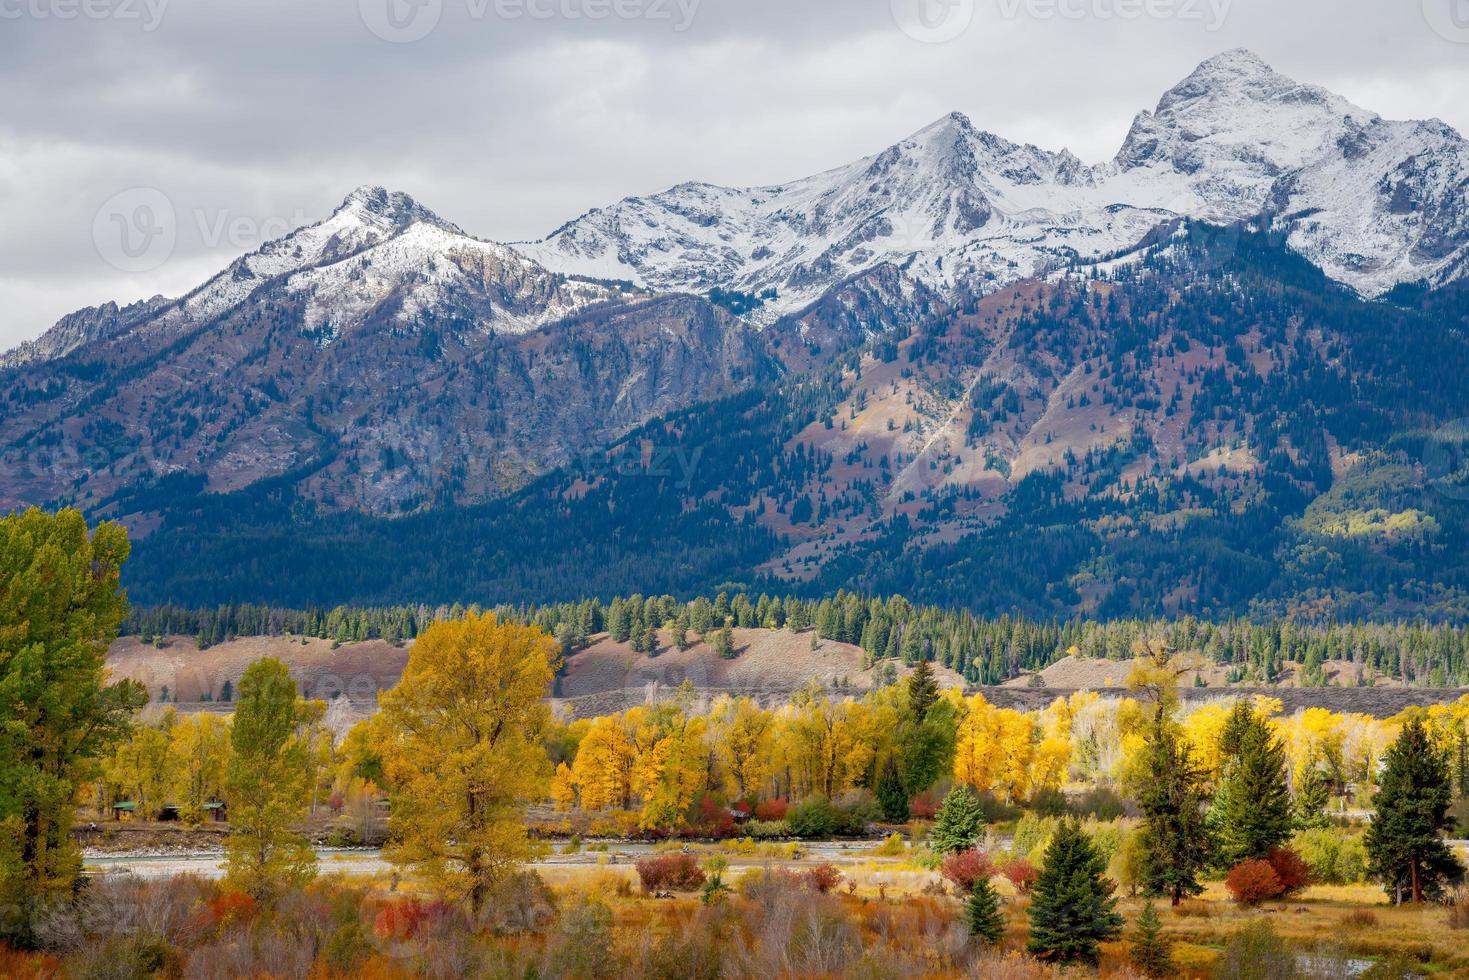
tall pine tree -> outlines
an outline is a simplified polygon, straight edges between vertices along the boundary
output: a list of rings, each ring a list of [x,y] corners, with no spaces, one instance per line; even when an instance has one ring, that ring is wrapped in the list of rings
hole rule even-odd
[[[1098,963],[1100,943],[1117,938],[1121,934],[1124,920],[1116,910],[1115,883],[1104,875],[1106,861],[1075,819],[1068,819],[1059,826],[1045,852],[1043,869],[1036,880],[1028,913],[1031,929],[1027,950],[1046,961]]]
[[[1291,801],[1287,785],[1285,749],[1271,730],[1269,723],[1243,701],[1237,703],[1226,725],[1222,745],[1227,761],[1210,816],[1218,840],[1218,855],[1225,868],[1241,861],[1265,857],[1269,851],[1291,839],[1294,824]]]
[[[929,710],[937,700],[939,692],[931,663],[926,660],[920,660],[910,676],[908,685],[909,711],[915,721],[920,722],[926,718]]]
[[[1399,903],[1405,892],[1413,902],[1441,895],[1447,886],[1463,880],[1464,870],[1441,835],[1451,824],[1448,813],[1452,798],[1447,761],[1433,745],[1422,721],[1415,717],[1406,722],[1397,740],[1386,753],[1374,805],[1377,811],[1365,837],[1371,873]]]
[[[1148,895],[1168,896],[1174,906],[1204,890],[1198,876],[1211,862],[1213,840],[1205,818],[1202,770],[1197,766],[1175,728],[1160,709],[1142,754],[1137,799],[1143,815],[1141,884]]]

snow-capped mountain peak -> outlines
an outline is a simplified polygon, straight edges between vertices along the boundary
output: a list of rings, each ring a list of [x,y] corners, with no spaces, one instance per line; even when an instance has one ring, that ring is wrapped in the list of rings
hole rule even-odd
[[[1342,281],[1372,296],[1408,280],[1446,281],[1465,273],[1469,245],[1469,167],[1463,138],[1439,123],[1391,123],[1322,88],[1289,79],[1249,51],[1237,49],[1210,58],[1162,96],[1154,110],[1139,113],[1114,160],[1090,168],[1072,155],[1015,143],[978,128],[963,113],[950,113],[870,158],[806,179],[766,188],[739,189],[692,183],[590,212],[539,242],[516,246],[549,268],[637,282],[655,289],[704,290],[712,286],[778,294],[758,315],[766,317],[798,308],[845,278],[884,262],[893,262],[927,287],[983,291],[1062,266],[1117,254],[1134,246],[1161,222],[1185,217],[1225,224],[1270,215],[1288,215],[1291,245]]]

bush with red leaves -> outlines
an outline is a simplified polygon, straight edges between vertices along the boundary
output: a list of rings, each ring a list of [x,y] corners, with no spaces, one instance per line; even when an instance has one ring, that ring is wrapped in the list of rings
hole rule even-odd
[[[223,893],[207,902],[209,914],[214,924],[219,924],[227,921],[247,923],[253,919],[259,907],[255,899],[247,893],[236,891],[230,891]]]
[[[1233,898],[1239,905],[1252,906],[1269,899],[1279,897],[1283,891],[1282,883],[1275,870],[1267,860],[1253,859],[1238,863],[1227,875],[1225,885]]]
[[[636,869],[643,887],[647,892],[670,891],[697,891],[704,885],[706,878],[692,855],[682,853],[649,857],[636,862]]]
[[[1274,871],[1280,883],[1282,896],[1291,896],[1312,884],[1312,875],[1310,867],[1298,853],[1291,848],[1282,846],[1271,849],[1265,859]]]
[[[789,808],[788,799],[781,797],[759,801],[755,809],[756,820],[765,821],[777,821],[784,820]]]
[[[444,915],[449,909],[441,902],[424,902],[414,899],[392,901],[380,910],[374,920],[374,933],[380,940],[400,942],[413,939],[426,927]]]
[[[1013,884],[1017,891],[1023,894],[1028,892],[1037,879],[1038,873],[1034,866],[1026,859],[1022,857],[1017,857],[1004,862],[999,869],[1000,873]]]
[[[972,892],[979,880],[992,878],[996,872],[995,865],[988,855],[977,849],[952,852],[945,857],[940,870],[943,877],[951,882],[964,894]]]
[[[916,796],[910,803],[910,815],[915,819],[933,819],[943,802],[931,792],[926,790]]]
[[[822,894],[828,894],[844,880],[844,876],[830,864],[824,863],[807,871],[805,875],[806,882],[811,889]]]

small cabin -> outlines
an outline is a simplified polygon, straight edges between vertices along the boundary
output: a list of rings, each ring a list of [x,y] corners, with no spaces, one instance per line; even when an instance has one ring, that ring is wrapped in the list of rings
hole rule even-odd
[[[207,819],[214,822],[221,823],[227,822],[228,818],[228,812],[227,803],[219,800],[212,800],[203,806]]]
[[[112,808],[114,820],[121,822],[131,822],[136,820],[136,804],[132,801],[118,801],[113,804]]]

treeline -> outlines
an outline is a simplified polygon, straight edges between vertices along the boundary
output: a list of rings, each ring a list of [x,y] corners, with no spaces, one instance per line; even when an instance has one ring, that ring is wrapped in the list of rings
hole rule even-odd
[[[1284,621],[1262,624],[1239,620],[1216,623],[1196,619],[1046,620],[1018,616],[982,617],[968,611],[915,604],[900,596],[873,598],[842,591],[823,599],[722,592],[684,602],[671,596],[632,596],[546,604],[493,606],[500,619],[535,625],[556,637],[567,654],[604,632],[652,657],[672,645],[686,648],[696,635],[719,647],[722,627],[815,630],[821,638],[861,646],[870,662],[937,663],[955,670],[973,684],[997,684],[1045,667],[1068,654],[1120,661],[1157,646],[1231,667],[1231,681],[1270,684],[1280,680],[1288,664],[1297,665],[1303,684],[1326,685],[1328,663],[1352,665],[1342,683],[1368,683],[1374,675],[1385,675],[1415,686],[1446,687],[1469,686],[1469,630],[1444,625],[1355,623],[1314,626]],[[291,635],[350,642],[380,639],[395,643],[413,638],[434,622],[457,619],[481,607],[453,604],[292,610],[252,604],[228,604],[203,610],[168,605],[132,610],[125,631],[148,642],[165,635],[192,635],[202,648],[240,636]]]

